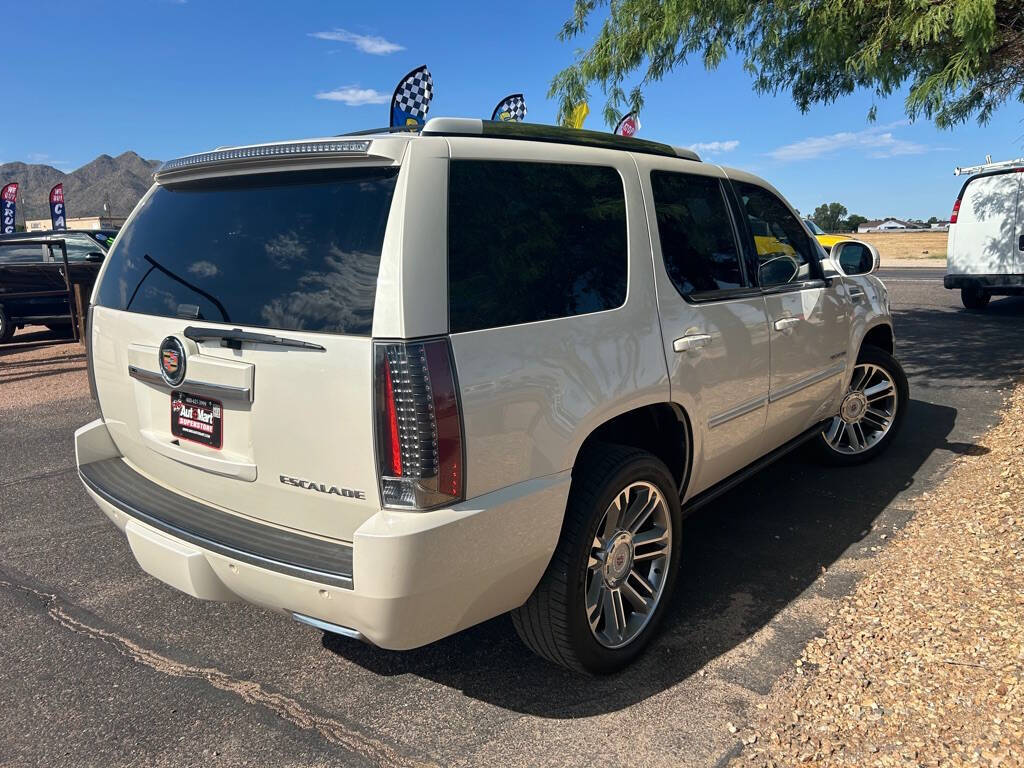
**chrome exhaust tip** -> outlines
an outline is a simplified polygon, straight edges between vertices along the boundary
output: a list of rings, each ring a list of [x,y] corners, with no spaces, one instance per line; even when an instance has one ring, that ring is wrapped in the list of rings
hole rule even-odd
[[[293,620],[326,632],[357,640],[368,643],[370,642],[357,630],[304,615],[293,611],[292,616]]]

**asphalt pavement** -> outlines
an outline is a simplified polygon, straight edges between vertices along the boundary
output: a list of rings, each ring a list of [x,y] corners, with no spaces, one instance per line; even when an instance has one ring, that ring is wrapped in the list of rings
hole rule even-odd
[[[804,644],[822,629],[826,615],[871,565],[873,556],[912,515],[911,498],[932,488],[956,455],[976,451],[975,439],[994,422],[1006,391],[1024,371],[1024,298],[995,299],[984,313],[964,311],[956,293],[941,288],[942,269],[884,269],[894,304],[898,353],[910,375],[912,400],[901,436],[880,461],[856,469],[826,470],[792,454],[685,521],[681,578],[661,635],[641,661],[622,673],[602,680],[575,676],[534,657],[521,646],[504,616],[419,650],[399,654],[328,636],[251,605],[202,603],[166,587],[137,569],[124,539],[89,500],[74,473],[72,432],[97,415],[82,378],[82,397],[59,404],[6,409],[0,384],[0,662],[0,696],[5,703],[0,732],[0,765],[542,765],[714,765],[724,763],[740,746],[728,724],[740,729],[782,674],[790,674]]]

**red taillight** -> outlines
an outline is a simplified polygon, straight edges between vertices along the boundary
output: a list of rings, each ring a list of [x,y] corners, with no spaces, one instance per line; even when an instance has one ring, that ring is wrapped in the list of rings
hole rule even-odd
[[[394,389],[389,366],[384,366],[385,386],[384,398],[385,402],[388,438],[390,445],[389,457],[390,461],[389,474],[401,477],[402,467],[397,414],[396,409]]]
[[[462,499],[464,483],[461,412],[451,352],[446,338],[420,342],[378,342],[374,345],[377,433],[381,496],[384,506],[411,509],[425,509],[452,503]]]
[[[952,211],[950,219],[950,224],[953,224],[957,222],[958,213],[961,203],[961,199],[958,198],[955,202]]]

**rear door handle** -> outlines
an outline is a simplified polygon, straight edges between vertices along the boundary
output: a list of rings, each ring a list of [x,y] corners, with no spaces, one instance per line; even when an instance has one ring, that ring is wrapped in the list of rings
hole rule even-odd
[[[862,289],[855,287],[851,287],[849,290],[849,295],[850,299],[854,301],[858,301],[864,297],[865,293]]]
[[[801,322],[799,317],[787,317],[778,319],[774,323],[775,330],[784,333],[786,333]]]
[[[704,347],[710,342],[712,338],[710,334],[690,334],[674,340],[673,345],[674,351],[678,353],[695,350]]]
[[[1019,250],[1020,250],[1024,251],[1024,234],[1023,234],[1019,236],[1018,246]]]

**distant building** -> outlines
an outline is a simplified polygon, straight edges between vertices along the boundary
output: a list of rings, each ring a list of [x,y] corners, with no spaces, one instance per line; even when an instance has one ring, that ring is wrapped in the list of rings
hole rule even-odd
[[[920,230],[929,228],[927,224],[916,222],[911,222],[894,219],[885,219],[887,220],[870,221],[862,223],[858,226],[858,233],[885,232],[892,232],[914,230]]]
[[[88,217],[68,218],[65,226],[70,230],[92,230],[121,228],[127,217],[111,216],[92,216]],[[26,220],[25,225],[28,232],[46,231],[51,229],[51,220],[47,218],[35,220]]]

